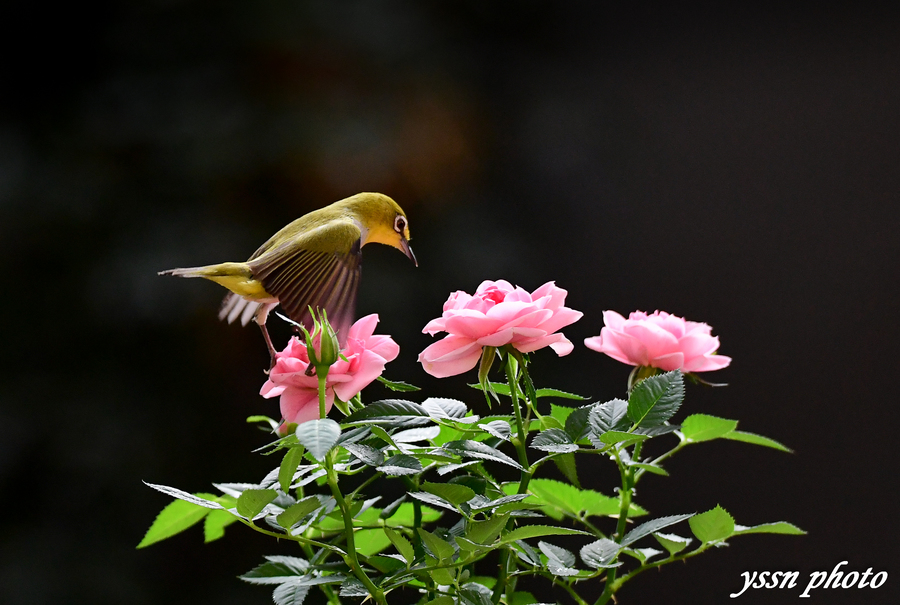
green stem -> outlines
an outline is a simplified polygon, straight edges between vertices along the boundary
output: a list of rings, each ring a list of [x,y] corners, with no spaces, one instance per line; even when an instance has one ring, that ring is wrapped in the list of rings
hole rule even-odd
[[[357,578],[361,581],[378,605],[388,605],[383,591],[375,585],[362,568],[359,562],[355,545],[353,519],[350,507],[339,490],[337,476],[333,468],[333,462],[330,455],[326,455],[325,460],[327,482],[336,501],[341,511],[344,522],[344,533],[346,541],[347,552],[344,556],[344,560]],[[323,392],[323,380],[320,379],[320,393]]]
[[[627,517],[632,499],[633,473],[622,463],[617,450],[614,450],[614,454],[619,467],[622,485],[621,492],[621,503],[615,539],[616,543],[621,543],[625,535],[625,530],[627,526]],[[607,577],[604,589],[600,596],[595,603],[595,605],[604,605],[610,600],[620,584],[616,584],[616,580],[617,568],[610,568]]]
[[[327,367],[316,367],[316,373],[318,381],[319,409],[319,417],[321,419],[326,417],[326,384],[328,369]]]
[[[657,562],[641,566],[616,580],[613,592],[615,592],[626,582],[637,575],[649,569],[661,567],[663,565],[677,561],[687,559],[702,553],[713,544],[707,543],[690,552],[678,555],[672,556]]]

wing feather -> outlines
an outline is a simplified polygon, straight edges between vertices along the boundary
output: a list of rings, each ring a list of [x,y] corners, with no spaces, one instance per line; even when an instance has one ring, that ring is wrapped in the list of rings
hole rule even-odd
[[[354,318],[361,266],[359,231],[354,225],[343,224],[335,225],[335,229],[356,230],[348,232],[358,238],[347,252],[327,252],[305,249],[303,241],[288,241],[275,249],[256,255],[248,263],[255,279],[261,282],[266,292],[277,298],[281,307],[289,318],[311,329],[312,323],[308,307],[325,309],[331,323],[337,332],[341,346],[346,344],[347,334]]]

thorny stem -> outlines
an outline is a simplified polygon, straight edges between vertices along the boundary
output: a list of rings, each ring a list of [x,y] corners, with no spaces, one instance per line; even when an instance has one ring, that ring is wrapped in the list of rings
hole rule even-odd
[[[615,540],[617,543],[621,543],[624,537],[627,524],[627,517],[632,498],[633,476],[632,470],[625,466],[622,462],[617,450],[613,450],[616,461],[620,471],[622,486],[620,495],[621,502]],[[615,583],[617,568],[610,568],[608,572],[605,586],[603,591],[595,603],[595,605],[604,605],[610,600],[620,584]]]

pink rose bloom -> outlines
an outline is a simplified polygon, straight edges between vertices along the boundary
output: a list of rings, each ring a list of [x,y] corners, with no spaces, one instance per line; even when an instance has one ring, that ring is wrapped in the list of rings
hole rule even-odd
[[[632,312],[627,319],[613,311],[604,311],[604,325],[599,336],[585,339],[585,345],[589,348],[608,355],[617,360],[633,366],[651,366],[667,371],[678,369],[685,373],[717,370],[729,366],[731,357],[714,354],[719,346],[719,338],[711,335],[711,327],[704,323],[693,322],[665,312],[657,311],[650,315],[640,311]]]
[[[582,313],[563,306],[567,292],[555,286],[554,282],[548,282],[531,293],[504,280],[482,282],[473,296],[461,291],[453,292],[444,305],[442,316],[428,323],[422,331],[432,335],[441,332],[449,333],[441,340],[434,343],[421,352],[418,359],[427,373],[437,377],[447,377],[465,372],[477,366],[483,346],[500,347],[509,344],[522,353],[528,353],[549,345],[559,356],[567,355],[574,347],[558,330],[573,323],[582,317]]]
[[[377,314],[371,314],[356,321],[349,329],[347,343],[341,354],[348,360],[340,359],[330,366],[326,382],[326,411],[331,410],[335,396],[347,402],[382,373],[386,363],[396,358],[400,348],[388,335],[372,335],[379,319]],[[309,377],[305,374],[309,361],[306,345],[295,335],[283,351],[276,354],[276,365],[270,370],[269,378],[262,387],[260,393],[265,398],[280,396],[280,410],[285,423],[302,423],[319,417],[318,380],[315,375]]]

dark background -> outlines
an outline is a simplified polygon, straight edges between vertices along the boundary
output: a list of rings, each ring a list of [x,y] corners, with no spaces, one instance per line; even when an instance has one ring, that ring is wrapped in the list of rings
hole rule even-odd
[[[269,235],[298,215],[360,191],[382,191],[398,200],[410,217],[419,269],[388,247],[367,246],[359,313],[379,312],[381,333],[392,334],[403,350],[386,374],[477,405],[481,395],[462,386],[474,376],[439,381],[426,376],[414,359],[433,339],[419,332],[453,289],[472,291],[484,279],[507,279],[530,290],[551,279],[569,291],[568,304],[586,316],[565,331],[577,349],[560,360],[548,349],[535,355],[536,382],[606,399],[622,394],[628,368],[580,345],[600,330],[603,310],[661,309],[712,325],[733,365],[709,378],[730,383],[728,389],[689,388],[684,413],[704,412],[741,420],[741,429],[769,435],[797,450],[791,455],[735,442],[716,442],[689,449],[666,465],[672,476],[646,478],[637,499],[657,515],[706,510],[721,502],[743,525],[787,519],[810,533],[803,537],[758,535],[734,539],[729,547],[639,578],[620,592],[620,602],[724,603],[742,586],[741,571],[799,570],[802,578],[847,559],[847,569],[891,573],[881,590],[814,591],[810,603],[888,603],[897,586],[897,323],[900,61],[897,21],[886,11],[833,8],[801,13],[752,9],[561,8],[550,2],[148,2],[78,3],[52,9],[35,3],[5,9],[0,126],[0,249],[4,278],[0,357],[0,484],[0,600],[4,603],[269,603],[271,592],[234,579],[269,555],[293,550],[236,526],[218,543],[204,546],[199,528],[140,552],[133,549],[168,498],[142,485],[143,480],[204,492],[212,481],[258,481],[273,463],[249,452],[268,438],[243,422],[248,414],[277,414],[277,405],[258,396],[267,357],[258,330],[220,324],[214,316],[223,291],[210,283],[156,277],[160,269],[246,258]],[[795,602],[802,586],[790,591],[748,591],[735,603]],[[585,484],[611,492],[612,467],[582,467]],[[272,321],[277,343],[288,335]]]

